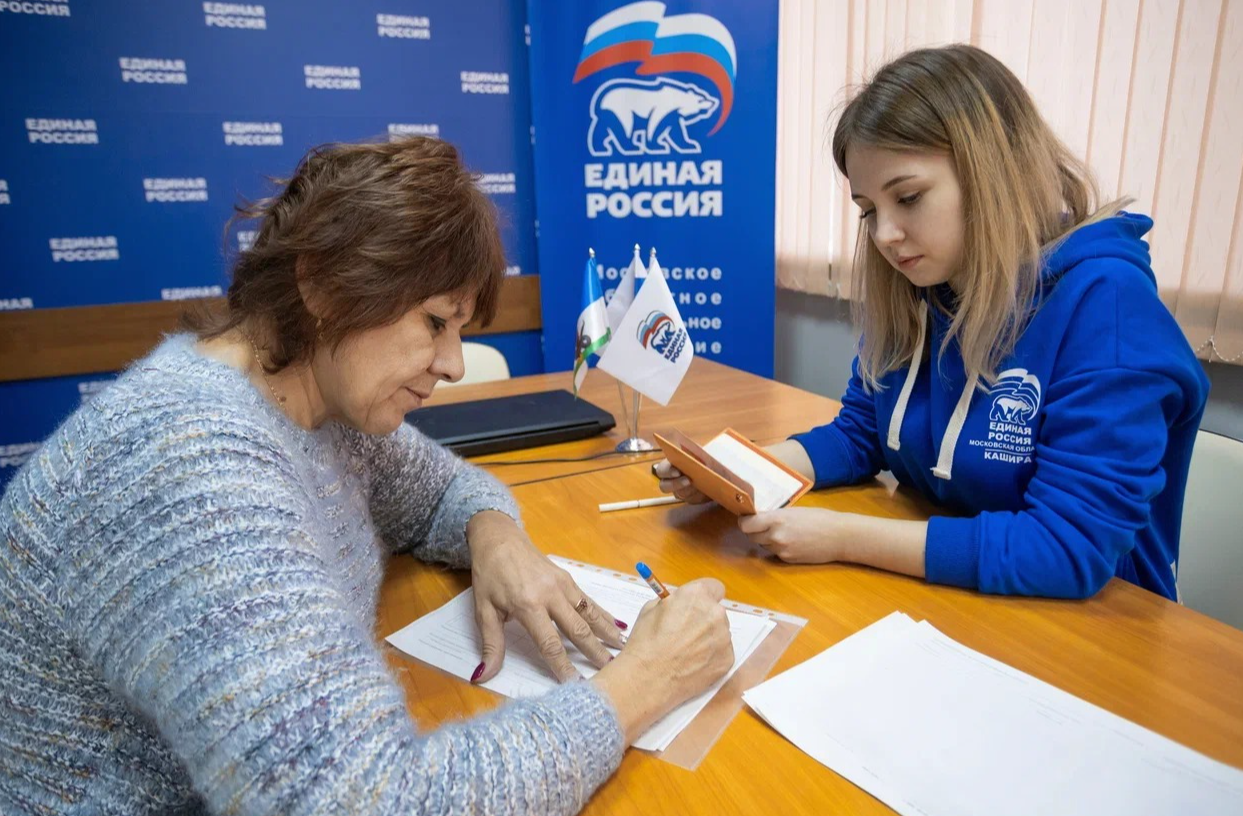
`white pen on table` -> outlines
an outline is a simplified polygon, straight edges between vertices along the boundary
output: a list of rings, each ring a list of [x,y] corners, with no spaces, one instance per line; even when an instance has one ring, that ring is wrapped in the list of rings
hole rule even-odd
[[[599,504],[599,512],[608,512],[620,510],[671,504],[680,502],[681,500],[675,496],[665,496],[661,497],[641,499]]]

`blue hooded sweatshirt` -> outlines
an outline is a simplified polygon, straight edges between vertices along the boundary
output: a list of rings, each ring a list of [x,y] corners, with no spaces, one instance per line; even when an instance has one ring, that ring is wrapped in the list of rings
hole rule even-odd
[[[1012,354],[999,365],[997,384],[984,390],[966,376],[957,342],[938,354],[951,318],[926,301],[922,321],[930,340],[908,368],[889,372],[874,393],[866,392],[856,366],[836,420],[796,437],[813,462],[817,487],[856,483],[886,469],[953,515],[931,517],[927,528],[925,566],[927,580],[995,593],[1080,598],[1092,596],[1115,575],[1175,600],[1181,512],[1190,457],[1210,384],[1178,326],[1159,298],[1144,236],[1153,224],[1146,216],[1125,213],[1075,230],[1045,259],[1039,304]],[[946,286],[938,294],[942,303],[953,302]]]

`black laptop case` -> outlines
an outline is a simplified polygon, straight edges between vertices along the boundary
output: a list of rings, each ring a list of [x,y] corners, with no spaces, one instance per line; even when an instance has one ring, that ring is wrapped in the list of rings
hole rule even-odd
[[[613,428],[616,423],[611,414],[567,391],[555,390],[423,408],[407,414],[406,421],[428,436],[462,456],[472,456],[551,444],[594,436]]]

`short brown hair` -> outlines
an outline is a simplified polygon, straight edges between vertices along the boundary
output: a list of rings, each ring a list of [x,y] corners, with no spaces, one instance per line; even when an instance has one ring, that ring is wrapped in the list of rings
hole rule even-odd
[[[494,206],[462,163],[458,151],[448,142],[426,137],[413,137],[389,143],[329,144],[309,150],[277,195],[237,206],[230,224],[247,219],[261,219],[252,246],[236,257],[224,312],[191,311],[183,322],[202,339],[211,339],[248,323],[260,322],[268,332],[264,338],[274,371],[310,358],[318,343],[335,346],[352,333],[390,324],[428,298],[459,291],[475,297],[475,319],[486,326],[495,316],[505,261]],[[319,320],[308,311],[298,284],[303,283],[315,293]]]

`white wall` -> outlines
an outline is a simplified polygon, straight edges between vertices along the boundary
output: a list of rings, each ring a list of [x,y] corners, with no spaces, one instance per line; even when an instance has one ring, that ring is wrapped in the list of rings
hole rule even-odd
[[[775,360],[775,377],[780,381],[839,400],[848,381],[856,336],[851,326],[849,304],[843,301],[778,288],[776,297]],[[1243,366],[1218,363],[1202,363],[1212,383],[1208,405],[1201,425],[1202,429],[1243,440]]]

